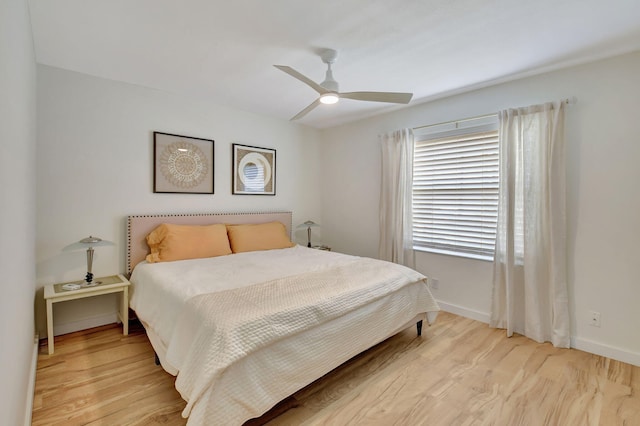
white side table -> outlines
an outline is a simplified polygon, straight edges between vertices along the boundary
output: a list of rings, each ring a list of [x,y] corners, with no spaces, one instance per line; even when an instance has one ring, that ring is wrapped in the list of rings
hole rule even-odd
[[[63,286],[70,283],[49,284],[44,288],[44,297],[46,301],[47,319],[48,347],[48,351],[49,355],[53,354],[54,350],[53,319],[53,303],[84,298],[113,293],[121,293],[120,311],[118,316],[123,325],[123,334],[128,336],[128,290],[130,283],[123,275],[120,274],[111,276],[97,278],[93,280],[98,284],[91,286],[83,286],[79,289],[75,290],[65,290]]]

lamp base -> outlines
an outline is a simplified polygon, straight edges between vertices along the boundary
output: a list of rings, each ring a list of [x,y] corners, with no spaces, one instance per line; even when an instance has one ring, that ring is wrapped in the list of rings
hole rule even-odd
[[[89,272],[87,272],[85,278],[85,280],[80,282],[79,284],[83,287],[91,287],[96,286],[102,283],[101,281],[93,281],[93,273]]]

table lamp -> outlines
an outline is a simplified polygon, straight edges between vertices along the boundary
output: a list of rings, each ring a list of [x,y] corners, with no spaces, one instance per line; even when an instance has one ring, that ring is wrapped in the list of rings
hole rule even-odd
[[[100,284],[100,282],[94,282],[93,279],[92,266],[94,254],[94,247],[114,245],[112,242],[104,240],[97,237],[91,236],[84,238],[79,241],[68,246],[64,249],[70,249],[87,248],[87,272],[84,280],[81,284],[86,287],[94,286]]]
[[[299,227],[296,228],[307,228],[308,239],[308,243],[307,247],[311,247],[311,228],[314,227],[319,227],[320,225],[310,220],[309,220],[297,226]]]

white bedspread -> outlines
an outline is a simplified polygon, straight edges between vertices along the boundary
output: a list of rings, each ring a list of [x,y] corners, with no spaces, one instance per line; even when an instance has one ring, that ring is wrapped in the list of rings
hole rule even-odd
[[[337,253],[310,249],[304,247],[297,246],[287,249],[250,252],[212,258],[150,264],[143,262],[136,266],[131,277],[132,286],[130,304],[137,314],[158,336],[165,347],[169,347],[177,320],[187,300],[196,295],[242,287],[283,277],[301,274],[307,272],[319,271],[350,262],[353,257]],[[200,277],[210,277],[205,280]]]
[[[178,372],[176,387],[187,402],[183,415],[189,415],[189,424],[237,424],[262,413],[274,404],[356,354],[385,338],[419,313],[437,311],[438,307],[423,281],[425,277],[411,269],[385,262],[298,247],[288,249],[247,253],[216,258],[154,264],[141,264],[135,269],[131,279],[133,286],[131,305],[146,326],[152,328],[167,349],[167,362]],[[327,360],[327,353],[336,354]],[[148,283],[151,276],[155,283]]]

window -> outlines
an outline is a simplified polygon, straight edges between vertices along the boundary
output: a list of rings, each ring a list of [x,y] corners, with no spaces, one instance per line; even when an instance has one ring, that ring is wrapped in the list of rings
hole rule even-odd
[[[499,173],[497,116],[490,116],[453,123],[448,123],[415,130],[415,140],[413,194],[413,239],[414,249],[491,260],[493,256],[496,236]]]

